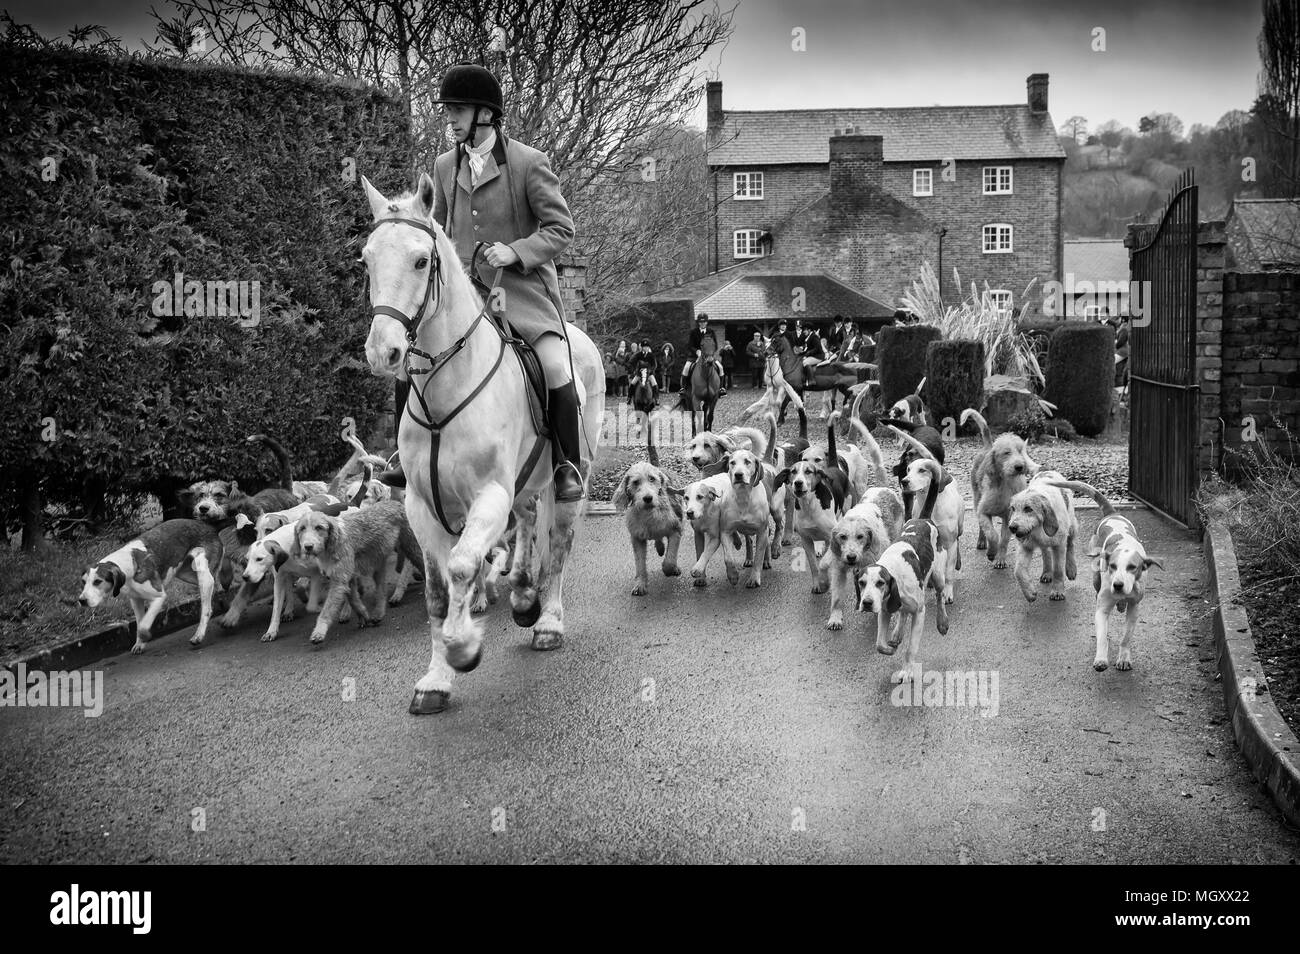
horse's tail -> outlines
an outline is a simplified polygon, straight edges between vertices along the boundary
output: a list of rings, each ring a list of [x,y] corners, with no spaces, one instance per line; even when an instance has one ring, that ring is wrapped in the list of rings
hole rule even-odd
[[[266,434],[258,433],[246,437],[247,442],[254,443],[261,443],[271,450],[277,459],[280,471],[280,487],[291,491],[293,483],[289,456],[283,445]]]
[[[886,472],[882,452],[877,442],[871,432],[861,420],[854,417],[850,419],[850,426],[856,428],[860,435],[878,479],[883,479]]]
[[[1046,483],[1052,486],[1081,493],[1093,499],[1100,507],[1104,516],[1108,516],[1116,512],[1115,507],[1104,494],[1089,484],[1084,482],[1071,480],[1047,480]]]
[[[987,422],[979,412],[972,408],[968,408],[963,410],[960,416],[959,425],[964,426],[968,420],[974,420],[978,426],[983,442],[984,448],[987,449],[992,446],[992,440],[990,431]]]

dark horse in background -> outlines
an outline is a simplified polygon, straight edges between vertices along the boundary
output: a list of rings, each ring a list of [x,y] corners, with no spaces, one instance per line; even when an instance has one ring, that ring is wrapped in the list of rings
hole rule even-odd
[[[676,410],[689,410],[691,417],[691,432],[693,437],[697,432],[696,414],[703,412],[703,430],[710,431],[713,427],[714,413],[721,385],[720,375],[714,360],[716,349],[712,338],[704,338],[702,356],[694,361],[690,381]]]
[[[658,390],[652,383],[650,371],[646,368],[642,367],[631,381],[632,406],[637,417],[638,435],[643,425],[647,444],[647,457],[654,466],[659,466],[659,459],[655,445],[650,415],[658,405]]]
[[[835,410],[835,395],[842,395],[847,408],[854,396],[849,389],[859,383],[858,370],[875,367],[861,362],[836,362],[814,367],[804,367],[802,356],[795,352],[788,338],[778,335],[770,342],[769,351],[778,356],[782,373],[786,380],[802,399],[806,392],[831,392],[831,411]],[[783,423],[789,400],[788,395],[782,402],[777,423]],[[802,433],[806,432],[806,411],[802,408],[798,408]]]

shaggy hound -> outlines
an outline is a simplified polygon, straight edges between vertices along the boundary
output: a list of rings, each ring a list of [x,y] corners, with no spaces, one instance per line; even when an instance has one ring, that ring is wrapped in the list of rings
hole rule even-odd
[[[648,462],[636,462],[628,469],[613,496],[613,506],[620,511],[625,511],[625,521],[634,556],[636,575],[632,595],[646,595],[648,586],[646,556],[647,542],[653,541],[658,554],[663,557],[662,570],[666,578],[680,575],[677,558],[682,532],[683,510],[678,491],[670,486],[668,478],[660,468]]]
[[[413,563],[424,558],[408,523],[403,503],[386,501],[338,517],[331,517],[322,513],[311,513],[300,518],[295,527],[291,556],[304,563],[313,560],[328,583],[327,595],[310,638],[315,645],[323,642],[330,627],[335,621],[345,600],[350,602],[362,626],[378,624],[383,619],[387,605],[387,583],[390,556],[396,551]],[[371,608],[366,607],[363,597],[373,584],[374,591]]]
[[[1015,495],[1009,505],[1009,530],[1019,543],[1015,569],[1015,576],[1026,599],[1031,603],[1037,599],[1037,589],[1030,575],[1034,552],[1042,552],[1043,566],[1039,582],[1050,584],[1049,600],[1065,600],[1065,579],[1073,580],[1076,576],[1075,541],[1078,529],[1071,491],[1061,489],[1055,482],[1065,480],[1057,471],[1040,470],[1031,480],[1025,490]]]
[[[1028,478],[1038,471],[1039,465],[1030,458],[1025,441],[1016,434],[1004,433],[993,439],[986,421],[976,410],[968,408],[961,413],[960,425],[973,418],[980,431],[984,446],[974,459],[970,477],[975,511],[980,526],[976,549],[987,549],[987,557],[997,569],[1005,568],[1009,539],[1009,510],[1011,498],[1026,488]],[[1001,519],[1001,528],[995,527],[993,518]]]

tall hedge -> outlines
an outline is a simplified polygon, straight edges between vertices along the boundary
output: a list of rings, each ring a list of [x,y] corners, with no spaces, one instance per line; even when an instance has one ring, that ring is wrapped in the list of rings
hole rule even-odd
[[[877,360],[883,400],[886,408],[902,397],[913,392],[926,373],[927,349],[930,343],[942,337],[940,329],[931,325],[890,325],[881,328],[876,337],[877,347]]]
[[[981,341],[955,339],[931,341],[927,347],[926,370],[926,384],[923,395],[933,420],[941,422],[948,416],[957,421],[965,408],[980,408],[983,403],[985,361],[985,348]]]
[[[0,496],[11,508],[14,489],[39,487],[48,498],[70,499],[90,480],[107,490],[170,493],[175,486],[206,477],[236,477],[254,486],[274,477],[270,456],[242,439],[252,431],[273,434],[289,448],[301,476],[324,474],[344,458],[339,419],[351,415],[363,435],[391,397],[391,389],[365,369],[363,347],[369,324],[363,273],[356,259],[371,217],[359,183],[363,173],[388,193],[411,187],[409,126],[399,102],[367,86],[241,69],[0,46],[0,110],[6,131],[0,150],[0,221],[5,222],[0,275],[0,395],[8,417],[0,450]],[[154,314],[155,282],[172,282],[177,272],[187,280],[259,283],[261,320],[253,327],[233,316]]]
[[[1115,341],[1114,329],[1105,324],[1073,321],[1064,323],[1053,332],[1049,346],[1045,398],[1057,407],[1055,416],[1069,420],[1080,435],[1096,436],[1104,430],[1108,422],[1113,392]]]

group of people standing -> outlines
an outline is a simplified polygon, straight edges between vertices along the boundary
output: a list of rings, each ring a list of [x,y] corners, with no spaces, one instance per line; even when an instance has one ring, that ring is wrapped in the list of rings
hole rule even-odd
[[[875,346],[874,339],[854,323],[846,322],[842,316],[836,316],[830,326],[805,325],[800,319],[791,324],[783,319],[777,323],[774,334],[786,338],[792,350],[803,358],[806,365],[869,360],[867,349]],[[656,392],[670,382],[673,369],[662,365],[660,354],[676,354],[667,341],[658,353],[653,350],[647,338],[639,343],[619,340],[616,350],[604,354],[608,391],[616,396],[630,398],[629,382],[638,376],[642,368],[647,368]],[[738,355],[723,331],[709,327],[708,315],[697,316],[680,372],[681,388],[685,388],[704,337],[712,336],[715,346],[712,350],[720,371],[723,392],[732,386]],[[767,348],[762,331],[755,331],[745,348],[752,386],[761,388]]]

